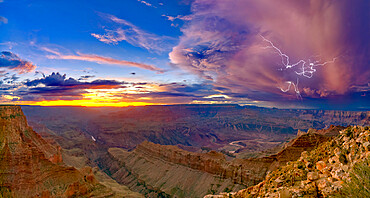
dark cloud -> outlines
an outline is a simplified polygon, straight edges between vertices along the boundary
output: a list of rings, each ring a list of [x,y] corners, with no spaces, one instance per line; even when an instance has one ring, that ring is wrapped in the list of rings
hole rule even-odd
[[[8,77],[6,77],[2,80],[8,83],[9,84],[11,84],[18,80],[20,77],[16,76],[16,74],[14,74]]]
[[[124,82],[117,81],[113,80],[96,80],[89,82],[82,82],[73,78],[68,78],[67,79],[66,74],[62,75],[59,73],[55,73],[53,72],[52,74],[41,79],[29,80],[24,83],[27,86],[36,86],[42,84],[46,86],[53,87],[63,87],[71,89],[92,89],[113,88],[120,88],[123,83],[124,85]]]
[[[131,99],[137,100],[141,98],[150,98],[149,102],[156,103],[172,104],[187,103],[191,103],[194,101],[206,101],[213,100],[205,97],[214,94],[218,94],[219,92],[214,91],[212,85],[204,83],[200,84],[194,84],[172,83],[166,84],[160,84],[159,89],[139,94],[130,95]]]
[[[165,86],[167,91],[169,92],[176,93],[184,93],[188,94],[206,96],[219,93],[213,90],[213,85],[205,83],[197,84],[188,84],[176,83],[172,83],[170,84],[164,84],[161,86]]]
[[[39,71],[35,71],[35,76],[39,74],[41,74],[45,79],[45,74],[43,72]]]
[[[346,0],[342,1],[310,0],[306,1],[284,0],[271,1],[267,0],[235,0],[231,2],[222,0],[197,0],[192,3],[192,20],[182,29],[183,33],[179,43],[170,54],[171,62],[182,68],[199,75],[208,80],[212,80],[215,90],[232,95],[242,95],[254,100],[269,101],[279,103],[288,103],[309,104],[313,101],[332,101],[339,97],[348,98],[356,92],[352,87],[368,83],[370,78],[370,54],[369,50],[370,36],[369,16],[370,4],[365,0],[354,1]],[[323,62],[337,58],[334,63],[315,68],[316,72],[312,78],[299,77],[296,72],[302,72],[299,67],[284,69],[280,56],[262,39],[261,35],[270,40],[290,57],[290,61],[294,63],[301,59],[308,61],[316,61]],[[289,85],[287,81],[296,82],[299,78],[298,88],[304,100],[298,102],[293,88],[285,94],[280,88],[287,89]],[[361,104],[369,106],[369,102],[362,100]]]
[[[28,80],[22,83],[25,86],[19,86],[21,88],[13,92],[13,95],[22,97],[22,101],[30,101],[53,100],[77,100],[83,98],[83,94],[88,93],[85,89],[113,89],[124,88],[125,82],[118,81],[112,80],[102,80],[100,79],[89,82],[83,82],[79,80],[72,78],[67,78],[65,73],[63,76],[59,73],[54,73],[49,75],[42,78],[32,80]],[[10,88],[6,89],[10,91]]]
[[[87,80],[91,78],[94,78],[96,76],[94,75],[82,75],[84,76],[79,76],[81,77],[77,80]]]
[[[20,74],[27,73],[32,71],[37,67],[34,65],[30,62],[23,60],[17,55],[11,52],[6,51],[2,51],[0,54],[0,68],[4,68],[14,70],[18,72]]]
[[[141,102],[159,104],[169,104],[213,102],[237,102],[221,94],[217,89],[225,90],[221,88],[214,88],[212,84],[208,83],[203,83],[189,84],[176,82],[172,83],[161,84],[146,82],[124,82],[113,80],[104,80],[100,79],[87,82],[85,80],[81,81],[81,78],[77,80],[74,78],[68,77],[57,72],[37,79],[27,80],[21,83],[9,84],[0,84],[0,95],[10,95],[16,98],[16,102],[33,101],[33,102],[42,101],[69,100],[90,100],[85,94],[89,95],[102,94],[106,99],[110,99],[115,102]],[[18,80],[18,76],[14,75],[6,78],[3,80]],[[82,76],[83,79],[90,78],[86,76]],[[125,92],[128,87],[130,91]],[[244,99],[235,97],[238,100]]]
[[[46,86],[58,86],[75,85],[81,83],[72,78],[70,78],[66,79],[66,74],[62,75],[58,73],[54,73],[54,71],[52,74],[43,78],[33,80],[29,81],[26,82],[25,85],[30,86],[36,86],[40,84],[42,84]]]
[[[213,90],[213,86],[205,83],[201,84],[187,84],[177,83],[159,84],[144,82],[133,83],[116,81],[114,80],[96,80],[89,82],[85,82],[68,77],[59,73],[53,73],[42,78],[27,81],[23,83],[24,87],[14,92],[13,95],[20,97],[22,101],[32,101],[55,100],[76,100],[83,99],[83,95],[89,92],[85,89],[95,89],[101,93],[106,92],[106,89],[129,88],[127,87],[135,88],[137,92],[121,93],[116,93],[111,97],[127,102],[148,102],[161,104],[184,103],[190,103],[195,100],[202,101],[208,101],[212,99],[204,98],[212,94],[216,94],[219,92]],[[153,89],[152,87],[159,87]]]

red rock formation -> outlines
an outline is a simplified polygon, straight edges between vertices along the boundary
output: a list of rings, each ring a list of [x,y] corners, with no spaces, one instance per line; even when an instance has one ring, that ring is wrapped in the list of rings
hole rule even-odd
[[[149,196],[159,196],[160,193],[163,197],[171,196],[200,197],[211,192],[222,192],[226,189],[236,189],[257,184],[264,179],[267,173],[272,171],[289,161],[296,160],[299,158],[302,151],[308,151],[313,149],[318,145],[326,141],[331,138],[312,131],[308,133],[303,133],[286,145],[284,149],[278,153],[269,157],[245,159],[236,159],[228,161],[223,154],[213,151],[206,153],[196,153],[183,150],[176,146],[155,144],[146,141],[137,146],[135,150],[128,152],[118,148],[111,148],[107,157],[99,160],[101,167],[106,167],[105,171],[111,175],[116,181],[126,185],[135,190]],[[179,175],[186,183],[177,183]],[[207,181],[198,181],[201,178]]]
[[[323,142],[327,141],[330,138],[315,132],[310,132],[301,135],[289,142],[284,149],[277,154],[262,158],[240,159],[235,159],[228,162],[223,154],[213,151],[206,153],[195,153],[186,151],[178,148],[179,147],[168,145],[160,145],[145,141],[134,150],[131,155],[136,155],[159,159],[209,173],[220,176],[223,178],[230,178],[236,183],[248,186],[256,184],[262,180],[268,171],[272,171],[289,161],[296,160],[300,157],[301,152],[306,151],[310,151]]]
[[[29,127],[21,109],[19,106],[0,106],[0,194],[5,197],[11,196],[18,197],[67,197],[77,195],[84,195],[88,196],[94,193],[94,189],[99,188],[104,188],[91,178],[87,181],[87,177],[93,176],[91,172],[83,173],[72,167],[64,166],[62,162],[61,151],[60,147],[56,145],[51,145]]]

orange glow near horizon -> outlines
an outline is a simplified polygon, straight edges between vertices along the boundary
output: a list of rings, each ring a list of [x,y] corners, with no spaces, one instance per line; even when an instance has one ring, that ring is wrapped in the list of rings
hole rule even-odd
[[[83,100],[65,100],[45,101],[40,101],[32,103],[27,104],[27,105],[40,106],[74,106],[93,107],[118,107],[137,106],[156,105],[161,105],[161,104],[142,102],[112,102],[104,101],[100,102],[92,100],[87,100],[81,99]]]
[[[143,101],[140,101],[140,98],[135,101],[126,101],[119,96],[115,95],[121,93],[122,90],[107,90],[101,89],[97,90],[87,89],[88,93],[83,94],[83,98],[79,100],[62,100],[42,101],[38,101],[29,105],[48,106],[73,106],[96,107],[118,107],[135,106],[139,106],[154,105],[155,103]],[[134,91],[131,92],[135,93]]]
[[[123,88],[108,89],[104,88],[94,89],[84,89],[85,93],[75,99],[71,98],[70,100],[62,99],[47,100],[35,101],[19,101],[20,98],[9,95],[4,95],[2,98],[6,100],[1,101],[0,102],[18,105],[45,106],[69,106],[92,107],[118,107],[137,106],[160,105],[172,105],[177,103],[170,102],[171,100],[167,102],[162,99],[157,100],[146,94],[153,92],[164,92],[169,91],[165,88],[155,84],[147,84],[145,85],[140,85],[140,88],[135,87],[135,86]],[[204,101],[192,100],[187,104],[230,104],[230,101],[216,101],[210,100]],[[226,95],[220,94],[216,95],[211,95],[204,98],[222,97],[227,98],[231,98]]]
[[[136,88],[126,89],[127,90],[119,89],[84,89],[88,92],[82,95],[82,99],[70,100],[55,100],[33,101],[23,101],[25,102],[17,101],[12,101],[13,97],[5,97],[10,103],[15,104],[22,105],[45,106],[72,106],[95,107],[118,107],[135,106],[158,105],[166,105],[161,103],[153,103],[153,99],[148,97],[140,97],[140,94],[146,92],[140,92],[135,89]],[[127,99],[123,98],[125,93],[130,93],[128,94],[136,95],[136,97]]]

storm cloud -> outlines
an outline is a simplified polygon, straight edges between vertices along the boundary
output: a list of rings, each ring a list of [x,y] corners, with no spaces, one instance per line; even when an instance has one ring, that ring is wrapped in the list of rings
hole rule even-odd
[[[358,89],[353,88],[369,83],[370,75],[370,55],[369,51],[370,35],[369,13],[370,5],[366,0],[353,1],[313,0],[308,1],[280,0],[275,1],[263,0],[197,0],[192,3],[192,20],[182,28],[183,34],[179,43],[170,54],[170,61],[179,67],[212,81],[214,86],[223,89],[223,92],[236,95],[241,94],[255,100],[270,101],[297,101],[296,94],[293,89],[284,93],[281,89],[288,89],[288,82],[298,82],[298,88],[304,100],[330,100],[339,97],[345,98],[352,97]],[[281,51],[289,56],[291,62],[295,63],[302,59],[308,62],[323,62],[337,59],[332,63],[316,67],[316,71],[312,78],[296,75],[300,72],[300,67],[285,68],[276,50],[272,49],[270,44],[263,40],[262,36],[273,42]],[[369,93],[366,91],[358,94],[363,96],[362,103],[367,100]]]
[[[33,86],[37,86],[41,84],[47,87],[62,87],[72,89],[99,89],[108,88],[106,89],[113,88],[120,88],[123,83],[124,85],[124,82],[117,81],[113,80],[96,80],[89,82],[83,82],[70,77],[71,78],[66,78],[66,74],[62,75],[59,73],[55,73],[53,72],[52,74],[39,79],[29,80],[24,83],[27,87]]]

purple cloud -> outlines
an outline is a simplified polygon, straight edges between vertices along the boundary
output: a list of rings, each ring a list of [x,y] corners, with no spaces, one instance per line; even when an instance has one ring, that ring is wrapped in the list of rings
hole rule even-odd
[[[75,89],[101,89],[105,88],[109,89],[116,88],[120,88],[123,83],[124,85],[124,82],[117,81],[113,80],[96,80],[89,82],[82,82],[73,78],[68,78],[67,79],[66,74],[62,75],[58,73],[52,73],[52,74],[43,78],[33,80],[29,80],[24,83],[27,86],[37,86],[41,84],[48,87],[63,87]]]
[[[299,82],[297,86],[304,100],[324,98],[329,99],[349,96],[355,91],[354,87],[368,83],[370,76],[370,54],[369,50],[370,36],[368,21],[370,5],[366,0],[355,1],[332,1],[316,0],[306,1],[284,0],[271,1],[265,0],[235,0],[231,1],[219,0],[197,0],[192,3],[192,20],[182,29],[183,34],[178,45],[174,47],[170,55],[171,62],[178,66],[213,82],[213,86],[224,88],[224,92],[232,94],[242,94],[252,99],[266,101],[287,101],[296,100],[296,94],[292,88],[286,94],[280,90],[289,88],[289,82]],[[301,65],[293,68],[285,68],[281,58],[268,42],[264,41],[261,36],[265,37],[290,57],[291,64],[302,60],[323,62],[336,59],[333,63],[315,67],[316,71],[312,78],[296,75],[301,72]]]

